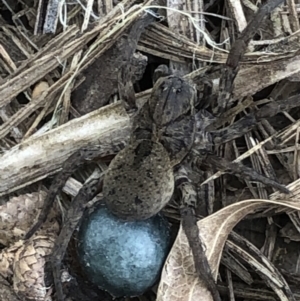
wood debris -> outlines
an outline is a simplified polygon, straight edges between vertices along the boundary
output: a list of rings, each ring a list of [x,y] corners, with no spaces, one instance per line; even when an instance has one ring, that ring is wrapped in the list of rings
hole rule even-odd
[[[228,57],[229,50],[260,7],[261,2],[249,0],[238,1],[230,0],[223,5],[217,1],[145,1],[139,4],[132,0],[114,1],[87,0],[74,3],[52,0],[26,1],[5,0],[0,3],[0,172],[0,242],[3,246],[0,255],[0,299],[5,301],[30,300],[51,300],[53,293],[44,279],[46,255],[51,254],[59,227],[56,217],[63,217],[71,196],[75,196],[90,172],[88,168],[81,170],[68,180],[59,199],[60,209],[56,208],[45,226],[49,231],[40,232],[30,240],[23,240],[44,200],[52,175],[58,172],[67,158],[83,146],[111,148],[126,144],[129,138],[132,115],[119,99],[136,99],[138,108],[146,101],[151,92],[153,70],[162,62],[168,64],[176,71],[193,82],[198,92],[197,106],[205,109],[217,101],[222,69]],[[246,48],[233,87],[232,107],[214,125],[218,128],[214,142],[218,147],[219,155],[231,161],[242,161],[256,170],[289,186],[293,193],[292,197],[283,200],[278,193],[271,195],[266,187],[253,181],[242,181],[221,172],[200,175],[199,187],[205,186],[210,192],[206,204],[199,204],[199,216],[212,214],[198,222],[204,236],[215,279],[218,275],[220,262],[224,265],[218,287],[221,295],[252,300],[300,300],[299,270],[291,270],[283,254],[287,253],[298,262],[299,256],[294,251],[299,248],[300,219],[298,211],[300,165],[299,146],[300,106],[292,106],[299,97],[300,52],[299,47],[299,7],[295,0],[289,0],[270,13]],[[179,235],[167,261],[157,293],[157,300],[174,300],[174,294],[196,300],[197,293],[210,298],[195,278],[189,250],[181,229]],[[218,146],[218,136],[223,135],[223,126],[237,122],[247,115],[257,112],[262,105],[266,105],[265,115],[273,111],[274,116],[261,118],[259,124],[242,138]],[[229,234],[234,226],[245,214],[249,228],[262,221],[262,243],[247,237]],[[178,226],[178,205],[174,199],[164,211],[174,226]],[[210,234],[212,226],[225,225],[226,218],[231,225],[222,235]],[[105,152],[100,165],[105,169],[114,152]],[[274,103],[279,103],[286,109],[280,114],[271,110]],[[80,273],[72,271],[77,286],[82,281]],[[180,257],[186,255],[186,266],[178,266]],[[146,16],[150,17],[147,24],[140,21]],[[173,279],[179,267],[183,273]],[[127,42],[132,44],[130,49],[124,48]],[[283,241],[289,239],[294,248]],[[69,258],[73,256],[72,250],[68,250]],[[154,301],[151,294],[144,297]],[[193,282],[194,291],[187,284]],[[132,82],[136,91],[130,90]],[[147,15],[150,6],[153,13]],[[134,30],[145,27],[138,33]],[[221,245],[226,245],[223,254]]]

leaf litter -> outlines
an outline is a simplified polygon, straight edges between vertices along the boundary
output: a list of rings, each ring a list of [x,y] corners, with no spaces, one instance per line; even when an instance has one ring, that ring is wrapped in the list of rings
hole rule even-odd
[[[108,2],[98,7],[95,1],[87,1],[89,9],[83,10],[81,6],[67,7],[69,25],[56,35],[34,35],[38,7],[31,7],[28,1],[20,1],[20,8],[12,0],[1,3],[1,10],[8,10],[12,17],[12,24],[8,24],[1,14],[0,51],[1,93],[0,97],[2,122],[0,126],[1,148],[3,152],[1,190],[2,197],[14,191],[16,196],[4,201],[0,208],[0,241],[3,246],[0,256],[0,273],[5,279],[0,281],[0,300],[17,300],[15,293],[22,299],[45,300],[51,293],[44,281],[45,262],[53,247],[55,236],[59,229],[56,218],[61,212],[56,208],[43,228],[29,241],[21,240],[37,215],[46,193],[40,184],[47,184],[45,178],[59,170],[63,161],[75,150],[88,143],[97,144],[97,135],[101,129],[94,127],[98,120],[107,125],[109,133],[105,139],[113,136],[116,142],[128,139],[129,127],[129,115],[116,104],[107,105],[112,94],[117,92],[98,91],[106,95],[101,104],[105,108],[85,115],[85,119],[68,121],[69,112],[74,118],[79,116],[70,103],[73,88],[84,80],[84,70],[92,70],[93,63],[104,54],[136,19],[140,8],[131,1],[122,1],[122,10]],[[265,291],[256,287],[243,287],[242,291],[234,279],[232,286],[226,286],[224,297],[229,291],[238,298],[263,301],[263,292],[269,293],[269,300],[299,300],[300,296],[293,277],[284,271],[275,268],[272,256],[256,247],[247,240],[230,233],[237,223],[248,215],[267,218],[270,224],[277,224],[277,215],[285,212],[292,224],[293,230],[299,233],[299,217],[293,210],[299,210],[299,154],[298,150],[299,128],[299,113],[296,108],[295,112],[286,112],[279,118],[262,122],[247,141],[253,139],[255,146],[235,141],[226,145],[231,160],[250,158],[252,164],[267,175],[275,171],[280,180],[290,188],[293,196],[286,198],[275,192],[268,201],[266,188],[248,182],[241,188],[228,176],[220,173],[203,180],[201,184],[219,181],[223,208],[198,222],[201,237],[215,280],[219,276],[222,251],[234,254],[241,266],[246,262],[259,276],[272,290]],[[236,79],[234,90],[235,100],[247,96],[251,96],[276,83],[269,97],[251,98],[249,103],[228,117],[229,123],[238,118],[238,114],[252,110],[264,102],[279,101],[293,95],[298,95],[297,85],[288,79],[296,80],[299,73],[298,37],[299,27],[295,4],[291,1],[274,12],[264,27],[259,41],[253,40]],[[189,25],[177,35],[180,16],[168,16],[169,28],[160,23],[152,24],[142,35],[136,49],[147,54],[147,58],[159,57],[189,70],[186,76],[196,82],[198,91],[203,90],[202,71],[212,63],[221,65],[225,62],[230,43],[213,48],[207,46],[198,31],[191,33]],[[184,232],[179,228],[178,234],[164,267],[157,293],[157,300],[213,300],[195,273],[192,258]],[[224,12],[223,27],[218,23],[210,33],[214,41],[231,37],[245,26],[257,8],[255,3],[237,3],[230,0],[228,11]],[[94,6],[103,20],[90,30],[85,30]],[[175,225],[178,217],[177,204],[173,202],[164,212]],[[219,71],[213,70],[206,75],[212,82],[212,96],[218,89]],[[70,129],[85,126],[85,131],[92,133],[87,137],[73,138]],[[151,90],[139,89],[136,94],[138,105],[144,102]],[[204,5],[200,3],[198,9],[205,11],[214,10],[214,0]],[[124,16],[128,17],[119,28],[114,27]],[[272,157],[277,158],[266,163],[263,156]],[[233,195],[236,203],[230,204],[226,203]],[[204,30],[206,25],[202,20],[198,25]],[[190,69],[197,57],[196,70]],[[75,177],[81,181],[86,177],[82,174]],[[56,111],[58,98],[62,108]],[[70,180],[64,190],[70,191]],[[29,23],[24,27],[23,15]],[[249,190],[251,194],[244,197],[245,190]],[[49,124],[47,119],[50,115],[53,122]],[[145,295],[148,299],[153,300],[153,295]],[[20,101],[20,94],[28,102]],[[225,183],[232,187],[226,191]],[[61,143],[63,136],[68,143]],[[219,201],[214,198],[215,208]],[[228,269],[227,278],[229,284],[230,280]],[[236,28],[230,20],[236,21]],[[97,85],[96,89],[105,89]],[[63,200],[65,207],[69,203]],[[271,254],[277,251],[271,248]],[[282,32],[289,32],[285,37]],[[36,156],[36,149],[41,152]],[[58,127],[49,132],[53,126]]]

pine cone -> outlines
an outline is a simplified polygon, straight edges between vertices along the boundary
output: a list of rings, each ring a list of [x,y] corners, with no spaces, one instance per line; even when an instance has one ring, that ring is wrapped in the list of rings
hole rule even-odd
[[[20,196],[11,198],[8,202],[0,207],[0,241],[3,245],[8,246],[13,243],[23,238],[28,231],[32,226],[36,219],[43,205],[46,196],[46,192],[40,191],[41,192],[31,193],[25,194]],[[59,226],[57,222],[54,218],[57,214],[54,208],[49,215],[47,220],[43,226],[43,228],[36,232],[34,236],[40,235],[44,235],[46,234],[44,229],[51,229],[51,233],[55,232],[55,233],[59,230]]]
[[[47,296],[47,289],[44,282],[46,257],[51,254],[55,243],[56,235],[48,235],[46,236],[37,236],[25,242],[23,246],[16,252],[14,267],[13,285],[14,289],[18,296],[25,299],[37,301],[44,301]],[[50,296],[48,296],[48,300],[50,300]]]

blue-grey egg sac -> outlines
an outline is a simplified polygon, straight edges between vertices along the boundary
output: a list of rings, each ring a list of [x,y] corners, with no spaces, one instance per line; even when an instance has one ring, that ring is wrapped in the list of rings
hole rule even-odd
[[[78,255],[83,271],[89,280],[100,288],[109,292],[112,296],[117,297],[125,296],[130,297],[137,296],[142,294],[153,286],[160,276],[162,267],[170,249],[170,231],[167,220],[159,215],[146,220],[133,222],[125,222],[112,215],[104,206],[100,206],[89,215],[86,215],[83,220],[78,235]]]

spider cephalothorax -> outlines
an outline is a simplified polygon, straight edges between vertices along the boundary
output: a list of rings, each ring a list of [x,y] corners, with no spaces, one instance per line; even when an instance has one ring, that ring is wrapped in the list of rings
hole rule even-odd
[[[154,86],[150,99],[143,105],[140,111],[135,117],[133,121],[133,125],[132,140],[143,139],[150,139],[154,141],[159,141],[165,148],[168,152],[174,166],[176,161],[179,163],[191,148],[194,142],[195,126],[194,104],[195,90],[192,85],[188,81],[176,76],[160,77]]]

